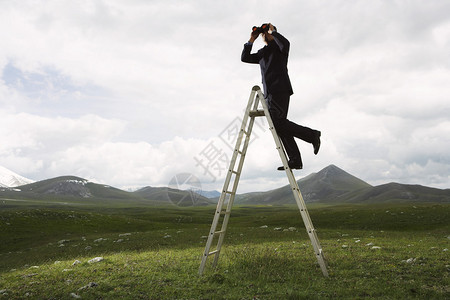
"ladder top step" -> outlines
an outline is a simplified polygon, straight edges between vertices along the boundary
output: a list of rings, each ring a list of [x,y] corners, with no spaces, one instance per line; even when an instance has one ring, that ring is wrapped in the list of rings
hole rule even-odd
[[[265,114],[264,110],[251,110],[249,113],[249,115],[250,117],[265,116]]]
[[[208,253],[208,256],[218,253],[220,250],[215,250],[213,251]]]

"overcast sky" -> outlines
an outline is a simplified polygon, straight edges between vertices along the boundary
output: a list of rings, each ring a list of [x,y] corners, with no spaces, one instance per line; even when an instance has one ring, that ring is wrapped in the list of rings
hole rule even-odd
[[[121,188],[167,185],[176,174],[189,173],[199,178],[204,190],[221,189],[232,152],[230,145],[233,131],[244,111],[252,86],[261,83],[259,66],[240,63],[243,44],[248,40],[252,26],[271,21],[290,42],[289,72],[294,90],[288,119],[322,132],[322,147],[316,157],[311,145],[298,140],[305,168],[295,172],[298,179],[333,164],[373,185],[395,182],[450,188],[450,13],[450,1],[241,1],[160,1],[142,0],[112,1],[4,1],[0,3],[0,165],[33,180],[40,180],[65,175],[74,175]],[[281,162],[266,123],[259,120],[250,146],[238,192],[263,191],[289,184],[283,172],[275,171]],[[264,45],[258,39],[253,52]]]

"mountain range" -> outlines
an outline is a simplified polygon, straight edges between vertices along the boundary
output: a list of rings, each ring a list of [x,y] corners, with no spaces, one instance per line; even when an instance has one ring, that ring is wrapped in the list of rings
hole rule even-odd
[[[35,200],[53,202],[60,202],[82,204],[99,204],[130,205],[161,205],[174,204],[178,206],[199,206],[208,205],[214,203],[208,199],[191,191],[184,191],[163,187],[145,187],[133,192],[129,192],[118,189],[108,185],[94,183],[82,178],[74,176],[62,176],[12,188],[0,188],[0,199],[5,199]]]
[[[162,205],[173,204],[179,206],[202,206],[217,203],[219,192],[212,192],[203,193],[196,190],[180,190],[167,187],[152,187],[148,186],[132,192],[125,191],[106,185],[94,183],[82,178],[71,176],[62,176],[54,178],[12,187],[0,186],[0,199],[23,199],[27,200],[75,202],[79,204],[86,203],[118,204],[127,206],[134,205]],[[373,203],[396,202],[450,202],[450,189],[440,189],[423,186],[394,183],[373,186],[362,180],[348,173],[333,164],[316,173],[313,173],[297,181],[306,203]],[[264,192],[255,192],[236,195],[235,203],[244,205],[253,204],[279,205],[286,204],[294,204],[295,202],[290,186],[286,185],[280,188]],[[218,196],[211,200],[211,196]],[[210,198],[203,196],[208,194]]]
[[[306,203],[372,203],[395,202],[450,202],[450,189],[440,189],[417,185],[391,183],[375,186],[373,186],[362,180],[348,173],[334,165],[330,165],[317,173],[313,173],[299,180],[298,183],[303,197]],[[295,200],[289,184],[278,189],[260,193],[252,193],[237,195],[235,202],[239,204],[294,204]]]

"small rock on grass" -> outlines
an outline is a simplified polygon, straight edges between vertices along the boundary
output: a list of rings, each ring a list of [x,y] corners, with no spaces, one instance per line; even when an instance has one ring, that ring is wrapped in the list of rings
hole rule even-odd
[[[76,260],[71,264],[74,265],[81,264],[82,262],[78,260]]]
[[[104,258],[102,257],[96,257],[92,259],[87,262],[91,264],[93,263],[96,263],[104,260]]]
[[[78,289],[81,290],[87,289],[89,288],[98,286],[98,284],[94,282],[90,282],[90,283]]]
[[[72,293],[69,295],[73,298],[77,299],[81,299],[81,296],[74,293]]]
[[[95,240],[94,239],[94,243],[97,243],[108,240],[105,238],[100,238]]]

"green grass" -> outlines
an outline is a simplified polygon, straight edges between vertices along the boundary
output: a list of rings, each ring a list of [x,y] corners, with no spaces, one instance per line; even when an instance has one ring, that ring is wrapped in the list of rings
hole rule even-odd
[[[64,208],[60,206],[27,208],[22,205],[14,204],[0,209],[0,299],[73,299],[71,292],[85,299],[305,299],[357,299],[368,298],[391,299],[450,299],[449,277],[450,265],[449,252],[444,250],[450,248],[450,204],[428,204],[312,206],[308,209],[329,264],[330,278],[323,277],[297,208],[293,206],[242,206],[233,208],[228,230],[217,269],[212,271],[209,260],[204,276],[198,276],[199,265],[214,211],[214,207],[192,208],[162,207],[158,208],[105,208],[99,209],[75,206]],[[91,264],[87,261],[98,256],[104,257],[103,261]],[[296,227],[296,231],[274,231],[275,227],[287,228]],[[81,289],[93,281],[97,286]],[[72,265],[78,259],[80,264]]]

